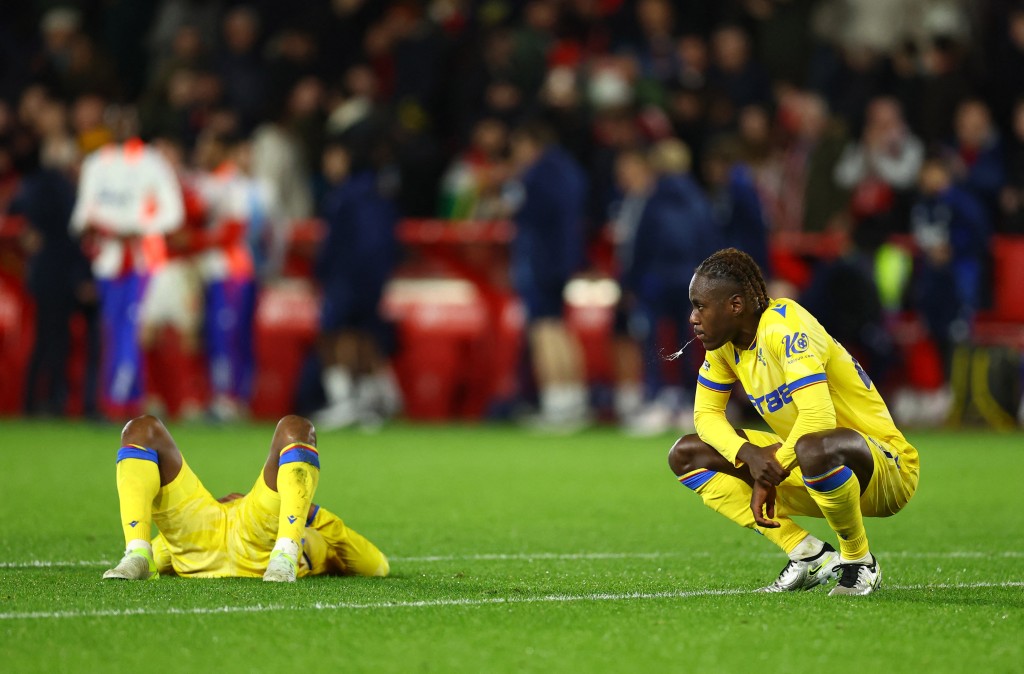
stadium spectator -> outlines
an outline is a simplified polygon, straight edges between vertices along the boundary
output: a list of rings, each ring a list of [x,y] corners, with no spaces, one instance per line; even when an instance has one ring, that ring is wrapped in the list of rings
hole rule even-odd
[[[1006,159],[1007,181],[1000,195],[1001,219],[999,224],[1004,232],[1016,234],[1024,234],[1024,99],[1020,99],[1014,106],[1012,120],[1010,140],[1007,148]]]
[[[900,229],[897,221],[901,203],[916,181],[924,158],[924,145],[907,127],[897,101],[889,96],[872,99],[867,108],[867,120],[859,140],[848,143],[835,167],[834,178],[839,187],[852,191],[851,208],[854,216],[862,220],[869,218],[883,223],[877,226],[891,233]]]
[[[864,234],[864,230],[832,230],[841,233],[841,248],[834,259],[823,259],[816,264],[810,281],[800,298],[800,303],[818,319],[827,331],[844,345],[872,376],[873,381],[883,390],[890,382],[889,377],[895,358],[893,341],[886,328],[886,317],[876,283],[875,252],[876,242],[856,240],[857,233]]]
[[[716,225],[720,232],[720,240],[750,255],[766,275],[770,275],[771,269],[768,251],[768,227],[752,173],[747,165],[741,161],[739,144],[729,137],[716,140],[705,154],[704,176],[707,183]]]
[[[750,43],[748,34],[738,25],[726,25],[715,30],[711,38],[712,52],[712,59],[708,74],[708,84],[710,89],[724,95],[733,111],[751,104],[770,104],[773,99],[770,83],[762,67],[750,58]]]
[[[71,7],[55,7],[50,9],[41,17],[40,26],[43,47],[34,64],[33,81],[40,84],[62,96],[67,96],[71,93],[69,80],[75,41],[80,35],[82,19],[80,11]]]
[[[165,260],[163,235],[181,226],[183,217],[182,197],[173,170],[157,152],[136,138],[122,144],[106,146],[88,157],[83,164],[79,189],[70,225],[73,234],[86,237],[86,243],[92,254],[92,270],[99,284],[104,353],[102,383],[105,411],[111,418],[122,418],[137,410],[143,393],[140,349],[138,339],[138,308],[150,273]]]
[[[357,575],[381,578],[389,573],[388,559],[370,541],[346,526],[339,517],[312,502],[320,477],[316,432],[308,420],[293,415],[279,420],[272,438],[270,453],[253,489],[246,495],[234,493],[215,501],[187,464],[169,432],[157,417],[144,416],[131,419],[122,430],[117,458],[117,489],[126,550],[119,563],[102,574],[104,579],[155,580],[162,573],[190,577],[261,577],[268,582],[290,582],[307,575]],[[149,538],[154,523],[159,533],[154,539]]]
[[[833,176],[836,164],[846,144],[846,132],[843,124],[831,116],[824,98],[813,93],[792,88],[781,96],[776,129],[782,145],[777,155],[771,155],[763,169],[753,163],[759,191],[773,232],[819,232],[843,226],[841,222],[847,212],[848,192],[834,182]]]
[[[309,163],[299,136],[292,127],[289,107],[282,102],[276,114],[256,128],[251,137],[251,173],[266,195],[268,228],[267,240],[269,249],[266,275],[273,276],[280,270],[293,222],[310,218],[314,213],[311,177],[308,167]]]
[[[253,8],[245,6],[237,6],[227,11],[222,21],[222,47],[215,60],[217,72],[224,87],[225,102],[239,114],[244,133],[252,130],[264,114],[268,91],[267,70],[260,48],[260,17]]]
[[[664,141],[653,150],[651,158],[638,151],[621,152],[617,164],[617,173],[620,186],[627,196],[623,211],[636,222],[628,228],[634,233],[623,255],[622,285],[630,315],[629,323],[633,337],[643,345],[645,409],[627,422],[628,431],[640,435],[656,435],[674,426],[692,430],[692,411],[689,401],[699,365],[685,353],[679,359],[678,380],[665,382],[661,327],[666,324],[673,328],[676,342],[681,345],[689,339],[689,308],[678,300],[687,293],[694,268],[720,245],[720,233],[709,201],[689,174],[689,155],[687,149],[676,141]]]
[[[323,153],[323,172],[331,188],[322,204],[322,214],[329,230],[317,258],[316,275],[323,292],[320,327],[321,376],[327,406],[315,415],[322,428],[339,428],[356,422],[373,427],[398,412],[400,400],[387,363],[388,348],[386,330],[378,309],[385,285],[396,263],[395,227],[397,222],[397,211],[387,183],[374,168],[371,156],[357,154],[342,142],[332,140]]]
[[[200,268],[205,287],[205,344],[209,365],[212,398],[210,412],[219,421],[233,420],[245,415],[252,386],[253,368],[252,331],[256,300],[255,267],[248,239],[250,226],[265,219],[266,205],[259,187],[237,166],[236,153],[242,144],[239,139],[208,132],[201,137],[196,149],[196,162],[201,172],[195,185],[206,209],[205,249],[200,260]]]
[[[943,143],[952,136],[955,130],[950,111],[956,110],[958,105],[972,95],[973,86],[969,80],[964,61],[964,46],[950,36],[938,36],[928,42],[922,55],[924,78],[920,96],[914,101],[919,111],[917,116],[921,121],[920,137],[927,143]]]
[[[974,315],[980,307],[985,291],[983,271],[987,261],[991,225],[983,206],[970,192],[954,184],[952,171],[942,158],[932,158],[927,161],[921,171],[918,198],[911,211],[911,229],[919,254],[915,260],[914,305],[922,314],[932,337],[938,345],[948,377],[953,347],[969,339]]]
[[[950,149],[949,163],[956,183],[972,194],[985,208],[991,221],[998,211],[998,199],[1005,182],[1004,152],[1001,140],[992,120],[988,106],[980,99],[968,99],[956,108],[954,119],[955,133],[955,143]]]
[[[499,218],[502,214],[501,187],[504,179],[507,144],[507,128],[500,120],[486,117],[475,125],[470,144],[455,160],[442,177],[439,215],[455,220],[491,220]]]
[[[565,285],[583,262],[584,210],[586,195],[586,181],[581,169],[567,153],[555,144],[551,130],[541,123],[531,122],[516,128],[511,135],[511,157],[517,179],[507,188],[517,232],[511,250],[512,281],[526,308],[531,358],[539,396],[541,426],[559,429],[573,429],[585,422],[589,414],[589,400],[579,345],[567,329],[563,317],[563,293]]]
[[[114,132],[104,118],[107,106],[106,100],[97,94],[88,93],[76,98],[72,104],[71,113],[71,124],[75,134],[79,152],[85,156],[105,145],[115,141]]]
[[[641,78],[664,84],[676,80],[680,68],[679,57],[674,36],[676,31],[675,20],[672,4],[665,0],[639,0],[636,4],[636,19],[639,29],[640,35],[632,50],[637,59]]]
[[[848,193],[833,181],[834,170],[846,143],[847,131],[844,123],[832,116],[824,99],[809,91],[800,96],[796,133],[789,150],[792,156],[785,161],[801,163],[803,171],[803,230],[811,232],[822,231],[835,227],[837,222],[845,213],[845,205],[848,201]]]
[[[154,269],[145,290],[139,311],[139,341],[144,354],[146,375],[146,409],[150,412],[168,412],[187,419],[198,419],[205,409],[208,380],[204,372],[206,365],[201,334],[203,325],[204,291],[199,265],[205,247],[206,233],[206,205],[199,194],[196,177],[188,169],[184,149],[178,141],[166,137],[153,140],[153,146],[174,170],[183,198],[183,226],[165,235],[167,262]]]
[[[790,557],[775,581],[761,590],[765,592],[789,592],[810,589],[839,577],[829,596],[864,596],[876,590],[882,577],[878,561],[870,550],[863,517],[887,517],[902,510],[915,493],[919,478],[919,454],[893,423],[887,407],[865,371],[808,311],[791,299],[769,299],[763,277],[753,259],[734,248],[719,251],[700,264],[690,287],[691,323],[706,352],[695,400],[696,434],[683,437],[670,449],[668,464],[681,483],[698,494],[706,505],[738,524],[762,534]],[[772,431],[736,430],[725,415],[726,405],[737,380]],[[793,522],[793,515],[823,517],[837,536],[839,551]]]
[[[23,178],[9,212],[24,216],[27,226],[24,241],[29,256],[26,284],[35,302],[36,336],[28,369],[24,411],[31,416],[36,414],[61,416],[65,413],[68,394],[66,368],[70,344],[70,320],[77,307],[79,294],[87,293],[91,278],[87,261],[76,241],[71,238],[68,228],[75,202],[75,182],[78,163],[77,151],[65,152],[66,144],[58,146],[41,147],[40,166]]]

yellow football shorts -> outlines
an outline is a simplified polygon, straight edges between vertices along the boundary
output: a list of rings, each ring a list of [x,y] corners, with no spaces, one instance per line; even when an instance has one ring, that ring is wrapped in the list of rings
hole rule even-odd
[[[907,442],[896,446],[857,431],[864,438],[874,458],[874,468],[872,477],[865,490],[862,484],[861,505],[862,515],[870,517],[886,517],[896,514],[906,505],[915,492],[919,481],[919,456],[917,450]],[[802,471],[797,465],[786,480],[777,487],[776,510],[779,516],[802,515],[820,518],[824,516],[804,485]],[[767,446],[784,441],[778,435],[767,432],[743,429],[752,445]]]
[[[161,488],[153,505],[153,519],[160,533],[153,541],[154,558],[161,572],[191,577],[262,577],[277,536],[280,496],[266,485],[261,471],[249,493],[243,498],[220,504],[210,493],[183,459],[182,471],[172,482]],[[370,541],[346,526],[340,518],[319,506],[305,529],[298,575],[349,575],[386,576],[389,570],[387,558]]]

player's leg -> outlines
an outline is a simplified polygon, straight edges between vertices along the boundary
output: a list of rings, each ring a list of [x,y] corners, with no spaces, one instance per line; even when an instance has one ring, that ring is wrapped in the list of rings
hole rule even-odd
[[[762,528],[755,523],[750,507],[752,477],[746,467],[735,467],[712,447],[701,440],[696,434],[681,437],[673,446],[669,454],[669,466],[682,484],[696,492],[707,506],[743,527],[752,529],[780,547],[790,559],[774,582],[762,590],[772,592],[811,589],[833,578],[832,566],[838,558],[833,547],[819,540],[797,524],[783,512],[778,512],[775,520],[781,525],[777,528]],[[756,444],[767,446],[777,441],[776,437],[762,432],[739,430],[740,434]]]
[[[313,425],[308,419],[290,414],[279,421],[272,439],[270,452],[263,470],[263,480],[268,487],[279,495],[280,505],[278,520],[277,537],[264,578],[269,581],[293,581],[296,576],[297,564],[307,516],[319,481],[319,458],[316,446],[316,433]]]
[[[156,416],[144,415],[131,420],[124,427],[121,434],[121,446],[117,454],[116,477],[122,526],[126,545],[125,556],[118,565],[104,574],[104,578],[141,579],[157,577],[150,537],[153,514],[153,503],[161,487],[167,485],[177,477],[182,467],[182,457],[169,432]]]
[[[880,583],[881,573],[876,560],[870,552],[861,507],[861,493],[869,484],[874,471],[874,459],[863,436],[852,430],[840,428],[803,435],[796,443],[795,450],[806,487],[832,529],[839,536],[840,552],[840,582],[831,594],[869,594]]]
[[[324,508],[314,505],[310,510],[306,523],[306,540],[311,574],[358,575],[368,577],[384,577],[389,574],[390,568],[388,559],[371,541],[347,526],[341,518]]]

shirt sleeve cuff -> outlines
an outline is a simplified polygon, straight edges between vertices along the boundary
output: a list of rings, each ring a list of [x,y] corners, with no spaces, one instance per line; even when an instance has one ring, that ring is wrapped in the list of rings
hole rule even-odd
[[[746,439],[738,435],[731,438],[725,446],[719,448],[719,452],[728,460],[738,467],[740,464],[736,457],[738,452],[747,441]]]

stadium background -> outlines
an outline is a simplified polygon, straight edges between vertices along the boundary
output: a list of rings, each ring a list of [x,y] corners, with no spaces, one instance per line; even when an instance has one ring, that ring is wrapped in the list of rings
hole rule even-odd
[[[0,640],[5,672],[255,670],[285,669],[394,672],[763,671],[1016,672],[1022,660],[1024,557],[1019,483],[1024,467],[1018,413],[1024,317],[1020,209],[1024,175],[1017,99],[1024,91],[1024,8],[997,0],[775,0],[642,2],[595,0],[508,2],[321,0],[258,2],[98,0],[4,3],[0,21],[0,452]],[[53,199],[74,200],[74,167],[101,144],[134,136],[180,144],[193,176],[208,173],[195,148],[214,138],[291,148],[251,174],[290,185],[272,221],[279,250],[258,241],[260,295],[253,328],[256,366],[248,422],[187,423],[182,390],[161,390],[172,433],[192,467],[215,495],[245,489],[260,469],[275,416],[320,402],[297,399],[304,365],[316,348],[320,305],[313,271],[323,246],[321,150],[368,114],[387,160],[373,166],[393,189],[401,256],[382,308],[394,327],[394,362],[405,392],[405,417],[370,435],[357,427],[319,433],[324,474],[315,497],[381,546],[393,563],[391,579],[311,578],[288,588],[252,580],[112,584],[99,579],[122,553],[113,470],[120,416],[93,386],[104,345],[95,337],[97,306],[78,246],[59,217],[45,230],[8,210],[42,164],[65,176]],[[754,594],[785,562],[763,539],[716,517],[674,479],[664,460],[677,428],[648,439],[626,437],[614,423],[616,244],[608,223],[621,212],[613,162],[623,148],[652,147],[670,136],[686,140],[701,187],[713,195],[703,158],[724,145],[736,166],[755,178],[774,291],[797,294],[818,288],[822,317],[860,357],[909,427],[908,438],[921,449],[924,473],[919,491],[905,513],[867,523],[873,549],[886,570],[882,589],[864,602],[839,604],[822,591],[783,596]],[[533,398],[522,354],[523,318],[508,278],[510,221],[492,219],[474,169],[506,160],[468,149],[475,122],[494,118],[509,128],[536,114],[548,120],[588,174],[587,264],[566,294],[568,323],[584,347],[593,410],[602,422],[572,435],[541,434],[506,423],[463,423],[483,417],[518,418],[517,402]],[[924,159],[940,158],[957,172],[962,194],[974,189],[967,166],[998,167],[984,218],[984,287],[967,329],[950,336],[947,362],[922,317],[917,273],[927,257],[911,218],[919,199],[917,175],[898,189],[867,180],[858,200],[835,183],[835,164],[847,142],[864,138],[869,104],[879,93],[896,97]],[[51,335],[36,307],[41,289],[64,297],[69,340],[56,362],[67,394],[45,387],[27,410],[26,384],[34,346]],[[182,336],[164,330],[152,371],[181,373]],[[994,121],[957,134],[957,105],[978,95]],[[185,392],[209,394],[209,373],[202,367]],[[845,323],[828,310],[857,302],[856,319]],[[58,257],[42,257],[40,233],[59,243]],[[830,535],[820,519],[800,522],[823,539]],[[659,346],[670,351],[680,343],[670,328]],[[205,396],[197,418],[218,420]]]
[[[904,422],[937,424],[973,409],[965,362],[997,370],[977,407],[991,424],[1009,426],[1018,411],[1017,351],[1022,339],[1020,206],[1024,175],[1024,109],[1018,105],[1024,48],[1024,13],[1011,2],[659,2],[313,2],[286,8],[277,3],[21,3],[5,15],[0,127],[4,205],[14,202],[20,182],[42,164],[70,172],[81,158],[102,144],[134,136],[177,143],[189,171],[203,173],[201,149],[210,136],[248,142],[255,157],[246,172],[278,196],[264,206],[269,223],[256,249],[273,239],[283,250],[274,261],[255,249],[261,289],[254,322],[255,377],[239,406],[259,419],[317,407],[316,376],[299,379],[317,338],[318,292],[310,273],[325,233],[319,207],[328,191],[320,159],[327,140],[383,149],[371,161],[403,219],[394,232],[404,251],[380,310],[394,329],[388,345],[411,419],[503,417],[532,394],[528,367],[522,367],[523,324],[507,274],[510,227],[502,219],[500,187],[490,175],[504,163],[503,135],[526,119],[544,119],[587,173],[586,261],[567,293],[566,320],[583,348],[592,405],[599,417],[609,419],[616,372],[613,330],[617,267],[614,220],[624,197],[615,175],[616,154],[675,136],[688,143],[695,176],[714,200],[702,157],[717,145],[734,149],[728,161],[749,173],[757,191],[769,253],[762,262],[776,292],[802,298],[865,363]],[[25,400],[34,336],[33,285],[24,283],[39,247],[33,224],[14,214],[3,219],[2,358],[7,373],[0,407],[4,412],[115,416],[92,386],[104,345],[95,343],[95,312],[73,286],[69,348],[47,356],[67,372],[67,392],[57,379]],[[932,264],[912,214],[929,197],[918,184],[917,169],[929,157],[946,164],[957,189],[982,209],[967,246],[953,233],[954,270],[963,257],[983,270],[972,299],[959,299],[960,276],[917,283]],[[921,153],[898,180],[869,174],[839,178],[842,149],[871,143],[871,105],[881,97],[899,103],[893,134],[905,133]],[[172,415],[180,413],[182,390],[157,390],[181,361],[149,362],[148,388]],[[478,138],[481,119],[500,129],[492,148]],[[921,320],[951,303],[955,319]],[[209,384],[201,377],[186,384],[193,394]],[[173,335],[155,351],[174,353]]]

